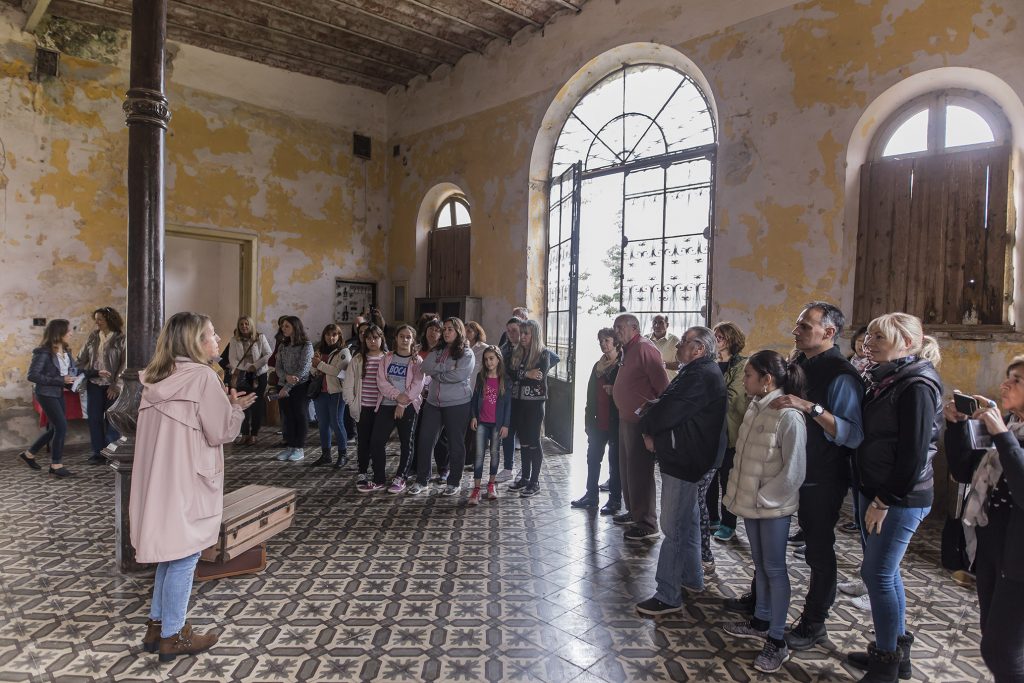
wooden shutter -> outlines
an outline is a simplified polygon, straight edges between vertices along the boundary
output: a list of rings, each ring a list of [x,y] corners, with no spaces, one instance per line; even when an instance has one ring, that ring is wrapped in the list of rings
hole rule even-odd
[[[434,297],[453,296],[469,296],[470,252],[470,225],[454,227],[432,230],[430,234],[428,284],[428,296]]]
[[[973,306],[982,324],[1003,324],[1007,317],[1009,283],[1009,147],[1004,146],[905,159],[882,159],[862,166],[860,214],[855,282],[854,319],[862,324],[885,312],[903,311],[919,316],[926,324],[960,324],[965,312]]]

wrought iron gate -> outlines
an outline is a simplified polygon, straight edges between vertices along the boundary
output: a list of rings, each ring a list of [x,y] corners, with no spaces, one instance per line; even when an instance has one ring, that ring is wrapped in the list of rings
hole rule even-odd
[[[548,397],[544,427],[546,435],[559,446],[571,453],[573,446],[573,405],[575,389],[575,360],[578,283],[579,220],[581,191],[581,163],[576,163],[561,175],[551,181],[549,192],[549,215],[547,261],[545,346],[557,353],[561,360],[548,377]]]

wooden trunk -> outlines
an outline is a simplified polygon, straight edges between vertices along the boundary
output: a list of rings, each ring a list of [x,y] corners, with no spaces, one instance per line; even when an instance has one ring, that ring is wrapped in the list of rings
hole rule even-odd
[[[266,543],[262,543],[223,563],[217,562],[198,561],[194,577],[196,581],[204,581],[224,578],[262,571],[266,566]]]
[[[202,552],[201,559],[207,562],[225,563],[266,541],[290,526],[294,519],[296,495],[295,490],[261,485],[249,485],[225,494],[223,518],[219,538],[215,545]]]

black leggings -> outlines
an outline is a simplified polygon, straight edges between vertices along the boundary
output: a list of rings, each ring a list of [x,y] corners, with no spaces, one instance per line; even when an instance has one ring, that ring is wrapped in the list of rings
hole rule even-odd
[[[728,448],[725,453],[721,468],[716,470],[708,488],[706,498],[710,523],[719,523],[733,529],[737,527],[737,518],[724,505],[720,506],[719,490],[723,499],[728,491],[728,483],[729,475],[733,465],[735,448]]]
[[[373,478],[375,483],[381,484],[385,483],[385,477],[383,457],[383,450],[379,463],[377,458],[373,457],[372,438],[378,415],[375,408],[363,406],[360,410],[357,425],[357,458],[359,474],[367,474],[372,460],[373,464]]]
[[[388,439],[396,427],[398,432],[401,452],[399,464],[395,477],[404,479],[409,474],[413,444],[413,436],[417,415],[412,405],[406,406],[403,416],[396,420],[395,415],[397,406],[391,405],[381,405],[374,420],[370,445],[375,475],[378,469],[378,462],[382,473],[385,469],[386,457],[385,449]]]
[[[256,400],[250,407],[244,410],[244,416],[241,429],[241,435],[246,436],[246,435],[257,436],[263,421],[266,409],[266,397],[268,381],[268,374],[264,373],[257,375],[257,385],[255,388]]]
[[[537,483],[543,459],[543,452],[541,444],[541,428],[544,417],[545,401],[513,399],[512,414],[512,423],[514,431],[519,437],[521,448],[522,470],[521,478],[532,483]]]
[[[1020,616],[1024,609],[1024,583],[1002,576],[1006,526],[1001,529],[977,528],[978,543],[975,563],[976,587],[979,599],[980,623],[982,636],[980,649],[984,662],[993,675],[995,683],[1024,683],[1024,620]]]
[[[465,434],[471,418],[471,403],[466,403],[442,408],[428,403],[423,404],[419,418],[419,428],[417,432],[416,458],[417,480],[421,485],[426,485],[430,471],[430,455],[434,450],[443,427],[448,435],[449,456],[447,485],[460,486],[465,461]]]
[[[304,448],[309,421],[308,410],[308,380],[292,386],[287,396],[280,399],[280,409],[287,424],[283,426],[282,431],[286,438],[286,445],[291,448]]]

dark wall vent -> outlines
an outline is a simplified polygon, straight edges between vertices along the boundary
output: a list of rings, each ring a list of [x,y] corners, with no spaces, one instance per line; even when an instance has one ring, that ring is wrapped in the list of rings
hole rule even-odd
[[[33,80],[37,81],[49,78],[56,78],[59,74],[59,52],[43,48],[37,48],[35,58],[32,76]]]
[[[371,138],[354,132],[353,139],[353,153],[356,157],[368,160],[371,159]]]

